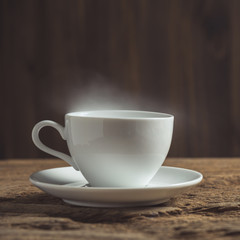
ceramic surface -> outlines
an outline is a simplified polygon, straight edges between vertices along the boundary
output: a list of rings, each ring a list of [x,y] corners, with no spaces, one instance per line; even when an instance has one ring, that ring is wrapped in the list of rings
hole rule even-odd
[[[92,186],[101,187],[143,187],[151,180],[161,166],[165,159],[169,150],[172,138],[174,117],[168,114],[152,112],[121,110],[110,110],[106,111],[94,111],[70,113],[65,115],[65,127],[48,120],[40,122],[33,128],[32,137],[35,145],[44,151],[60,158],[67,162],[82,173]],[[46,126],[50,126],[56,128],[67,143],[71,156],[59,152],[49,148],[41,142],[38,135],[40,130]]]
[[[198,172],[191,170],[180,168],[162,166],[154,177],[146,187],[142,188],[124,188],[90,187],[86,186],[88,183],[81,173],[75,170],[71,167],[57,168],[39,171],[30,176],[30,181],[36,186],[45,192],[62,199],[67,203],[80,206],[97,207],[120,207],[143,206],[156,205],[167,201],[171,198],[191,187],[199,183],[202,179],[202,174]]]

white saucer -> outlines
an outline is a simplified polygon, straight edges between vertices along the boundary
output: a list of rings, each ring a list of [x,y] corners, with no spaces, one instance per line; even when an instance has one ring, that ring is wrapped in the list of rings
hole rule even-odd
[[[65,202],[74,205],[92,207],[120,207],[143,206],[156,205],[167,201],[172,197],[197,184],[202,180],[202,174],[196,171],[180,168],[162,166],[159,170],[149,184],[149,185],[144,188],[108,188],[90,187],[86,186],[87,182],[83,176],[79,171],[75,171],[72,167],[55,168],[41,171],[34,173],[30,176],[30,181],[36,186],[45,192],[60,198]]]

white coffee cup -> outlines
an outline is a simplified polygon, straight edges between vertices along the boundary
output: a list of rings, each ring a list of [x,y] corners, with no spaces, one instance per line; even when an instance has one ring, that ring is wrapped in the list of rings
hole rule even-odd
[[[76,170],[80,170],[91,186],[98,187],[145,187],[159,169],[164,161],[169,150],[172,138],[174,117],[170,114],[143,111],[121,110],[103,110],[99,111],[86,111],[69,113],[65,115],[65,128],[55,122],[47,120],[38,123],[33,127],[32,136],[33,141],[38,148],[54,156],[61,158],[73,166]],[[52,149],[44,145],[39,138],[39,131],[46,126],[50,126],[56,129],[67,143],[71,157],[65,154]]]

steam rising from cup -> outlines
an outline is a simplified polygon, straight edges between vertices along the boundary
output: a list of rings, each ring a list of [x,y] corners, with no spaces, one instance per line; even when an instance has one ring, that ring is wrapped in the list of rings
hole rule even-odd
[[[87,87],[85,87],[83,91],[74,91],[74,92],[71,98],[71,102],[69,108],[69,112],[73,112],[87,110],[99,110],[106,109],[104,110],[123,109],[140,109],[139,103],[135,97],[135,99],[128,93],[119,90],[115,87],[109,84],[107,84],[102,81],[91,82]]]
[[[62,84],[61,92],[56,91],[52,92],[51,89],[45,89],[44,106],[48,106],[53,111],[59,113],[59,116],[69,112],[73,112],[89,110],[135,110],[158,111],[165,111],[161,107],[161,103],[148,97],[144,97],[144,92],[140,93],[136,93],[132,90],[128,89],[118,80],[118,84],[114,84],[114,81],[99,74],[85,74],[73,68],[72,71],[68,70],[65,71],[72,74],[64,74],[63,70],[54,74],[53,78],[67,78],[60,81]]]

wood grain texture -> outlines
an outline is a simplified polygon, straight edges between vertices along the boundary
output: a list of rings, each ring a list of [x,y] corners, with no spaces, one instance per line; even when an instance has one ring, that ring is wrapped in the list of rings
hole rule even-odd
[[[77,207],[65,204],[59,199],[44,193],[32,185],[28,180],[29,175],[36,171],[49,168],[66,166],[64,162],[59,160],[26,159],[5,160],[0,162],[1,175],[0,198],[0,238],[8,240],[17,239],[136,239],[209,239],[239,239],[240,233],[240,205],[239,192],[240,180],[239,175],[240,169],[239,158],[231,159],[221,159],[200,158],[196,159],[167,159],[164,165],[182,167],[199,171],[205,176],[201,183],[167,202],[161,205],[149,207],[127,208],[99,208]]]
[[[131,108],[172,113],[175,117],[175,126],[172,146],[169,154],[176,157],[231,156],[239,156],[240,152],[240,66],[240,27],[240,5],[238,0],[172,0],[166,1],[128,0],[73,0],[69,1],[59,0],[21,0],[1,0],[0,5],[0,105],[0,158],[23,157],[46,157],[47,155],[36,149],[31,142],[31,130],[35,123],[44,119],[51,119],[63,124],[65,113],[76,109],[76,104],[81,109],[95,106],[105,108],[113,103],[115,107]],[[55,148],[67,150],[65,144],[55,132],[47,129],[42,131],[42,138],[45,143]]]

